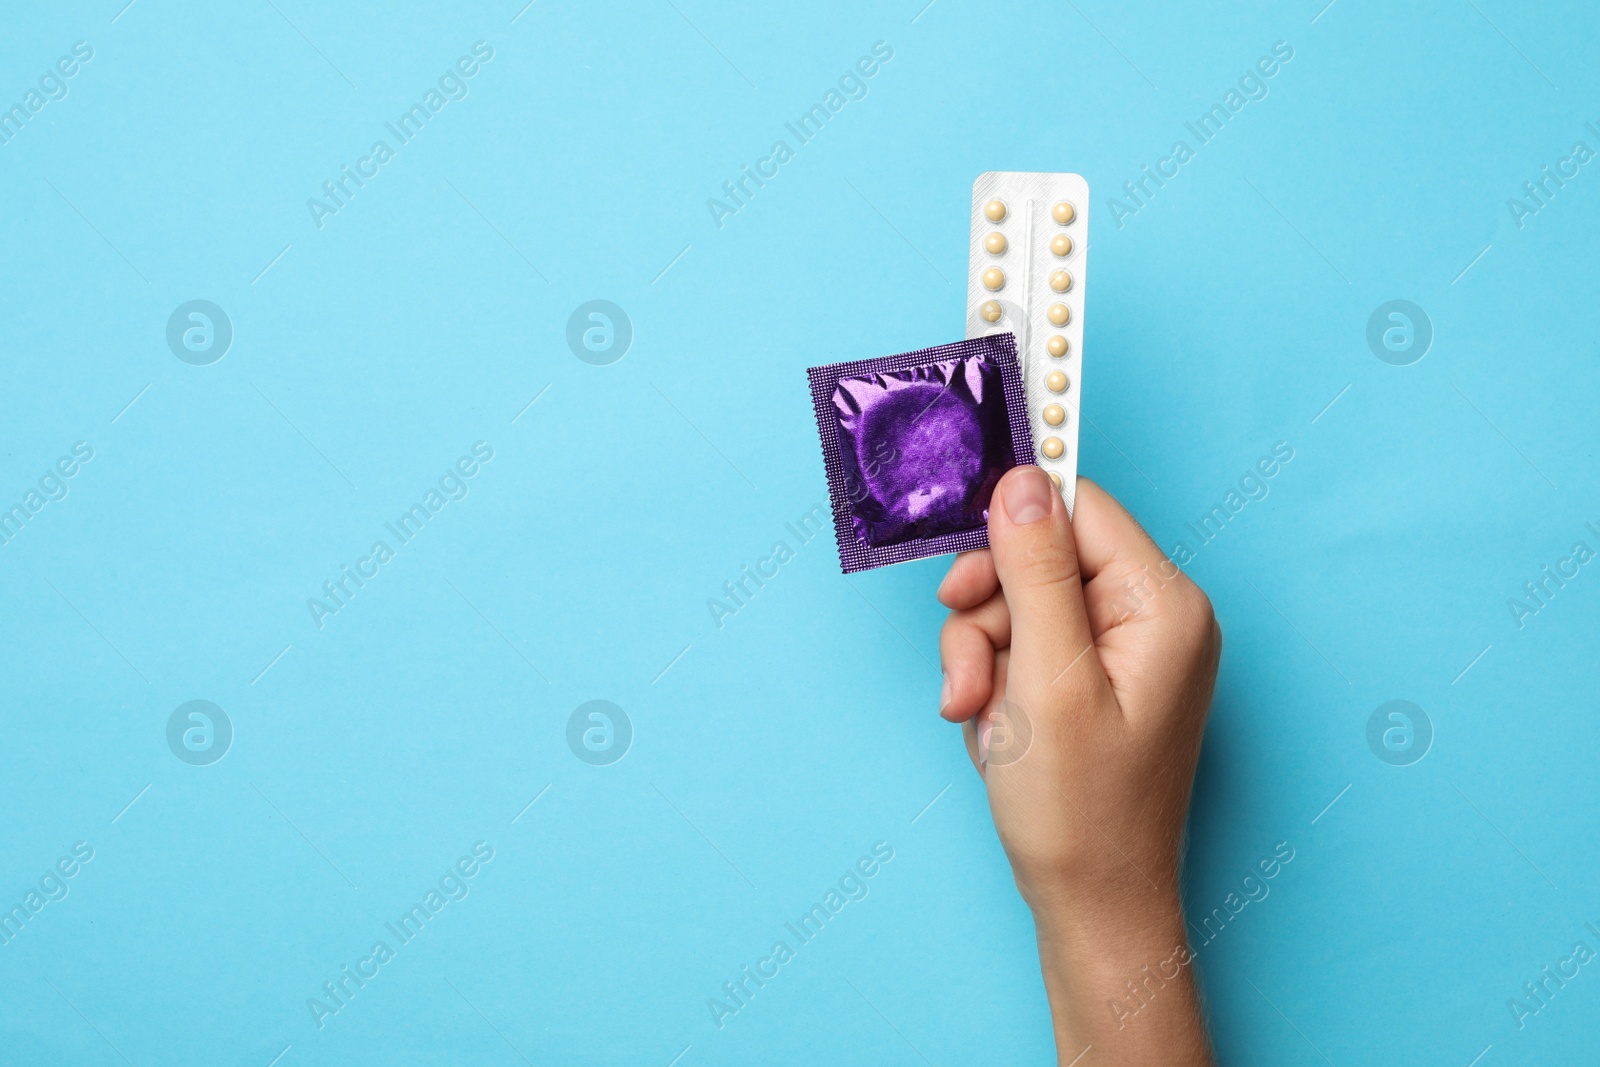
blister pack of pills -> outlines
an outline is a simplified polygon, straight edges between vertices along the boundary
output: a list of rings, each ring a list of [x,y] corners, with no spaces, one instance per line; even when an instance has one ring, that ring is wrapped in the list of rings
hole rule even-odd
[[[1037,461],[1060,489],[1070,511],[1074,503],[1078,457],[1084,298],[1086,279],[1088,184],[1079,174],[993,171],[979,175],[972,189],[966,335],[971,339],[1005,332],[1015,335]]]

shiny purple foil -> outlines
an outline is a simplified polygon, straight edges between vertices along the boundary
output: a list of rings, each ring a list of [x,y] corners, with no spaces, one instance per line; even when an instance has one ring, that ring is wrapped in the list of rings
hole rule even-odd
[[[986,546],[988,504],[999,477],[1033,451],[1014,337],[1007,333],[881,358],[808,369],[827,472],[842,568],[847,573],[902,561]]]

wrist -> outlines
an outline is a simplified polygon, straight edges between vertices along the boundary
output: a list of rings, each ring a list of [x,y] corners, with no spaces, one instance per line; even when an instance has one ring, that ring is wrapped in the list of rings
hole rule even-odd
[[[1040,939],[1070,947],[1080,944],[1095,948],[1097,942],[1143,939],[1152,933],[1183,928],[1182,907],[1175,878],[1165,886],[1153,884],[1142,876],[1137,876],[1102,882],[1076,881],[1044,887],[1030,887],[1022,893],[1029,904]]]
[[[1017,871],[1019,891],[1030,906],[1040,942],[1072,955],[1088,954],[1098,958],[1106,953],[1120,953],[1120,947],[1182,936],[1184,922],[1176,872],[1145,866],[1148,875],[1129,863],[1114,871],[1077,872],[1072,876],[1025,878]]]
[[[1047,985],[1106,994],[1125,990],[1129,981],[1137,981],[1147,967],[1153,973],[1163,969],[1162,964],[1175,955],[1187,965],[1187,937],[1181,904],[1175,894],[1164,894],[1147,888],[1146,895],[1130,894],[1110,902],[1061,902],[1034,910],[1035,926]],[[1174,981],[1173,965],[1168,964],[1164,981]]]
[[[1061,1063],[1068,1063],[1091,1045],[1098,1051],[1082,1063],[1126,1064],[1203,1065],[1212,1063],[1199,1011],[1198,986],[1180,901],[1175,892],[1162,892],[1146,885],[1144,893],[1097,901],[1060,902],[1034,910],[1042,971],[1052,1010]]]

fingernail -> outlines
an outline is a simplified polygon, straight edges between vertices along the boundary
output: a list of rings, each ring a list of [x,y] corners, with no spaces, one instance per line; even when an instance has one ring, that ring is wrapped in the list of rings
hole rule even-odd
[[[1048,516],[1051,511],[1051,497],[1054,490],[1045,472],[1038,467],[1029,465],[1018,468],[1007,477],[1003,490],[1005,510],[1011,521],[1019,525],[1030,524]]]
[[[942,686],[940,700],[940,709],[941,713],[949,706],[952,694],[952,686],[947,673],[942,676]]]
[[[978,721],[976,728],[979,763],[986,766],[988,760],[993,723],[987,718],[983,718]]]

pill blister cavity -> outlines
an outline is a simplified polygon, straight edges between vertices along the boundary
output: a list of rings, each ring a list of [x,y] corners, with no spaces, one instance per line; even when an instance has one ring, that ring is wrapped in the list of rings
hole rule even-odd
[[[1006,329],[1015,332],[1023,366],[1033,445],[1032,460],[1045,469],[1057,491],[1070,500],[1078,457],[1079,435],[1072,411],[1080,402],[1077,366],[1082,353],[1079,314],[1084,308],[1089,217],[1077,220],[1079,199],[1087,211],[1089,202],[1081,180],[1072,175],[987,172],[973,186],[968,270],[968,333],[984,337]]]

